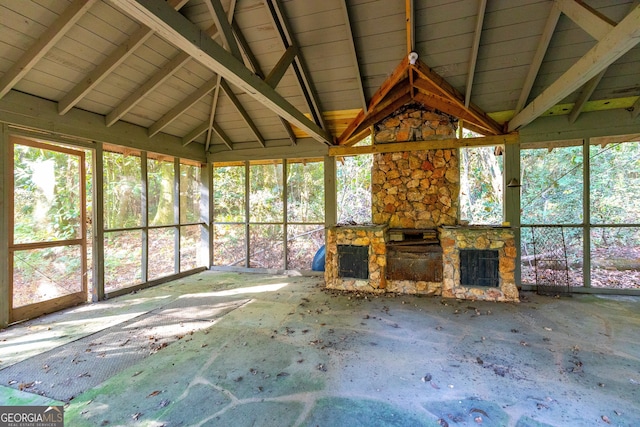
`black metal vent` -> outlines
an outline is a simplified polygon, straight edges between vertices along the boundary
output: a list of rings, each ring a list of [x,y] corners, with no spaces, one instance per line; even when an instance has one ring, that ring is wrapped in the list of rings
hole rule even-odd
[[[460,276],[461,274],[460,284],[463,286],[499,287],[499,255],[497,250],[473,250],[460,250]]]
[[[368,246],[338,245],[337,249],[338,253],[338,263],[339,277],[345,278],[368,279],[369,277],[368,264],[369,257],[368,252]]]

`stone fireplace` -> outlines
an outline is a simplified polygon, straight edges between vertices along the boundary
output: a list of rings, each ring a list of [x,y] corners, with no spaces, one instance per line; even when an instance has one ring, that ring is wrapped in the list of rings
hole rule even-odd
[[[458,119],[443,113],[426,109],[419,104],[407,104],[375,126],[374,141],[378,144],[404,142],[408,148],[403,151],[375,154],[372,171],[372,224],[352,225],[339,225],[328,229],[326,246],[325,277],[326,287],[335,289],[434,295],[453,298],[501,301],[519,301],[514,279],[516,249],[513,230],[506,227],[473,227],[460,225],[458,220],[460,175],[457,148],[426,150],[411,150],[410,142],[454,138]],[[361,266],[344,266],[351,252],[360,253]],[[368,274],[355,275],[352,271],[361,271],[364,267]],[[480,277],[478,265],[486,277]],[[468,250],[485,251],[472,254]]]

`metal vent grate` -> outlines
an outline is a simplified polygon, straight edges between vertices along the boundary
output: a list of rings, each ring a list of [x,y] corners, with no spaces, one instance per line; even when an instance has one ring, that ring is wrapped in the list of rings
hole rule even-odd
[[[483,287],[499,287],[499,255],[497,250],[474,250],[460,250],[460,283],[462,286]]]
[[[369,278],[368,263],[369,258],[368,251],[368,246],[338,245],[337,249],[338,253],[338,261],[339,277],[346,278],[367,279]]]

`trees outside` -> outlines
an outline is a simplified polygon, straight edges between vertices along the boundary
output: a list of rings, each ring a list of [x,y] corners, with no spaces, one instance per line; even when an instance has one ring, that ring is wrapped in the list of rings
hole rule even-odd
[[[503,219],[503,157],[494,154],[494,147],[460,148],[460,219],[469,221],[470,224],[501,224]]]
[[[521,150],[522,190],[521,207],[522,223],[522,283],[535,283],[531,230],[525,225],[564,225],[570,278],[574,286],[581,286],[583,282],[583,262],[584,232],[589,233],[591,266],[590,275],[592,287],[639,288],[640,283],[640,228],[637,221],[640,216],[640,142],[626,142],[589,146],[589,204],[590,224],[584,225],[583,195],[584,187],[583,182],[584,166],[582,146]]]

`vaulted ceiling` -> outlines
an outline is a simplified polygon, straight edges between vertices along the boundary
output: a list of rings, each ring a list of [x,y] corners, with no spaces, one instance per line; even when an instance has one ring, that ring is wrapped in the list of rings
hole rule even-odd
[[[0,103],[11,96],[25,104],[36,98],[54,102],[61,117],[78,108],[102,117],[107,128],[126,122],[145,129],[150,142],[163,133],[173,136],[174,143],[212,153],[259,148],[292,147],[311,139],[324,146],[355,143],[380,118],[407,102],[414,100],[461,118],[466,127],[489,136],[519,130],[545,115],[566,115],[567,124],[579,122],[583,112],[611,109],[626,110],[636,120],[640,111],[640,1],[608,0],[320,0],[0,0]]]

